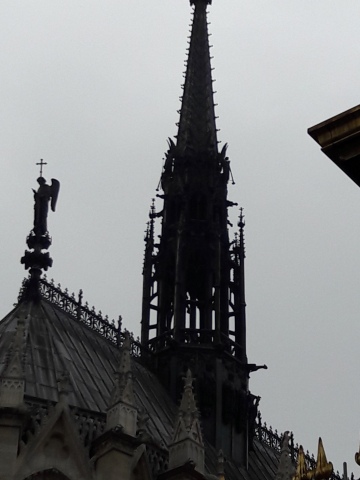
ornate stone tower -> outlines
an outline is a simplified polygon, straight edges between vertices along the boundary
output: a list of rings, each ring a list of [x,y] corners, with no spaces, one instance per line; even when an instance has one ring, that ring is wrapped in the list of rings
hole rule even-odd
[[[153,204],[150,214],[150,220],[145,240],[146,244],[143,277],[142,344],[153,352],[155,370],[176,402],[179,398],[184,374],[190,367],[196,379],[195,385],[206,438],[213,444],[241,462],[246,462],[258,399],[248,392],[249,371],[259,368],[247,362],[244,275],[244,219],[241,211],[239,225],[240,231],[235,236],[235,240],[230,243],[228,228],[228,208],[236,204],[227,200],[227,185],[231,174],[229,161],[226,155],[226,145],[219,152],[215,119],[206,9],[211,0],[191,0],[194,7],[192,27],[187,59],[185,81],[176,144],[170,139],[161,178],[163,209],[157,214]],[[159,244],[154,240],[155,220],[158,216],[163,218]]]

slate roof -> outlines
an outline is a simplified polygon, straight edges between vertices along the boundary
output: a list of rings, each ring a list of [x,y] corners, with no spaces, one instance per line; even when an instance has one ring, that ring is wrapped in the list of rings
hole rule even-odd
[[[34,429],[46,416],[50,407],[58,401],[58,389],[57,380],[65,370],[69,373],[70,381],[69,403],[86,447],[104,430],[106,410],[113,386],[113,374],[117,368],[119,357],[119,345],[122,341],[122,334],[117,327],[81,303],[81,297],[77,300],[53,285],[42,280],[42,298],[39,304],[28,303],[20,299],[19,303],[0,323],[0,376],[5,369],[19,317],[25,318],[25,354],[24,359],[26,383],[25,392],[25,399],[32,414],[32,422],[27,428]],[[171,440],[177,407],[172,401],[153,373],[140,363],[138,356],[140,345],[134,340],[133,345],[133,360],[132,364],[135,396],[137,405],[148,417],[145,427],[147,434],[147,447],[149,460],[155,474],[167,467],[167,446]],[[272,480],[275,476],[280,454],[280,436],[268,429],[258,420],[254,448],[250,453],[248,470],[238,467],[230,459],[226,459],[225,467],[227,480]],[[210,444],[206,444],[206,464],[209,472],[215,474],[217,453]],[[26,431],[23,439],[26,444]]]

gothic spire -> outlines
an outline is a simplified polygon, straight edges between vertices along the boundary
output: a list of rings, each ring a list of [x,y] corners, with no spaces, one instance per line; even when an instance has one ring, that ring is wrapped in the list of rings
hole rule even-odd
[[[241,213],[239,239],[234,243],[229,240],[228,208],[237,204],[227,199],[227,187],[231,173],[226,143],[220,152],[217,142],[206,14],[208,0],[189,0],[194,6],[193,18],[178,133],[176,144],[170,139],[159,186],[162,190],[163,208],[157,213],[151,212],[151,219],[161,218],[161,232],[155,245],[153,241],[153,224],[149,225],[146,237],[146,249],[143,276],[142,328],[141,332],[142,344],[153,352],[156,359],[155,370],[175,401],[179,397],[181,386],[180,378],[190,366],[197,378],[198,398],[204,433],[217,449],[224,448],[224,453],[235,455],[235,460],[246,465],[251,436],[258,400],[248,392],[249,372],[257,370],[258,366],[247,363],[246,342],[244,272],[244,219]]]
[[[141,325],[141,335],[144,340],[148,342],[149,338],[150,312],[147,306],[149,304],[151,296],[153,263],[154,245],[154,233],[155,203],[155,199],[152,199],[149,215],[149,221],[148,221],[144,239],[145,243],[145,251],[143,267],[143,307]]]
[[[188,52],[187,65],[185,76],[185,82],[183,86],[184,91],[182,101],[177,139],[177,145],[179,154],[188,156],[206,153],[217,153],[217,141],[214,106],[210,58],[206,8],[209,1],[205,0],[194,0],[189,3],[194,4],[194,9],[193,20]]]
[[[194,463],[196,470],[202,473],[204,472],[204,446],[199,418],[199,413],[196,404],[192,386],[193,380],[191,372],[188,368],[184,382],[184,388],[182,398],[175,425],[173,440],[169,447],[169,470],[190,461]]]
[[[238,225],[240,229],[240,253],[242,258],[245,258],[245,248],[244,233],[245,221],[243,212],[243,208],[241,206],[240,211],[239,220]]]
[[[295,475],[294,475],[292,480],[304,480],[309,478],[308,472],[309,472],[308,466],[303,447],[304,446],[300,445],[298,453],[296,470]],[[312,478],[310,475],[310,479]]]
[[[116,374],[115,388],[112,393],[111,400],[112,405],[120,401],[130,405],[134,405],[134,399],[133,384],[131,366],[131,357],[130,353],[131,349],[131,340],[129,332],[125,330],[125,336],[122,348],[120,361],[118,367]]]
[[[234,248],[236,268],[234,270],[234,287],[238,294],[235,298],[236,307],[235,308],[236,313],[235,316],[236,321],[235,324],[235,337],[236,341],[241,347],[241,352],[239,352],[239,356],[244,361],[246,361],[246,312],[245,289],[245,246],[244,233],[245,221],[243,212],[243,208],[240,208],[239,223],[238,221],[239,231],[239,240],[235,242],[235,248]]]
[[[318,444],[317,463],[316,461],[315,477],[320,480],[327,480],[332,475],[333,471],[333,465],[332,463],[327,461],[327,459],[323,445],[321,437],[319,437]]]
[[[200,425],[198,420],[199,414],[196,403],[193,391],[193,380],[191,371],[188,369],[185,376],[184,381],[184,388],[181,403],[179,409],[179,416],[183,421],[183,425],[185,428],[185,432],[182,433],[190,436],[195,440],[202,445],[202,437]],[[179,435],[179,430],[176,434]]]
[[[107,415],[107,425],[106,427],[108,430],[121,425],[123,432],[134,437],[136,433],[137,417],[137,410],[135,405],[135,401],[133,387],[133,381],[131,365],[131,357],[130,353],[131,349],[131,340],[129,332],[125,330],[125,336],[122,347],[120,359],[117,371],[115,375],[115,383],[113,391],[111,395],[109,409]]]

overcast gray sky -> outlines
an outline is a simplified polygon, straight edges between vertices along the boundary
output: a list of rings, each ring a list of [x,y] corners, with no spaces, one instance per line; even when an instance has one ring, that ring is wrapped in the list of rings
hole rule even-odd
[[[246,280],[249,362],[266,363],[270,369],[252,374],[251,391],[262,397],[260,405],[264,420],[280,431],[293,430],[297,441],[316,454],[318,436],[322,435],[328,458],[340,470],[345,459],[358,478],[360,469],[353,460],[359,441],[359,324],[360,312],[359,189],[323,155],[306,132],[307,128],[360,103],[359,1],[305,0],[298,2],[286,0],[214,0],[209,13],[218,121],[219,139],[230,144],[228,151],[236,185],[229,187],[229,199],[244,207],[246,219]],[[44,178],[59,178],[61,186],[57,212],[49,217],[54,265],[48,275],[72,291],[84,290],[84,299],[114,319],[122,313],[125,327],[139,335],[144,231],[150,202],[159,180],[167,137],[175,135],[191,10],[186,0],[81,1],[77,0],[2,0],[0,7],[0,159],[2,171],[0,217],[2,227],[0,313],[5,316],[15,301],[25,272],[19,262],[32,222],[33,201],[31,188],[36,188],[39,158],[48,162]]]

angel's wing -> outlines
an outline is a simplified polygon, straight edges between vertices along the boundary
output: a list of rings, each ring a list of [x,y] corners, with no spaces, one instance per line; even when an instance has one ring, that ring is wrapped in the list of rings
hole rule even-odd
[[[59,181],[55,179],[51,179],[51,210],[54,211],[55,211],[56,204],[60,187],[60,183]]]

